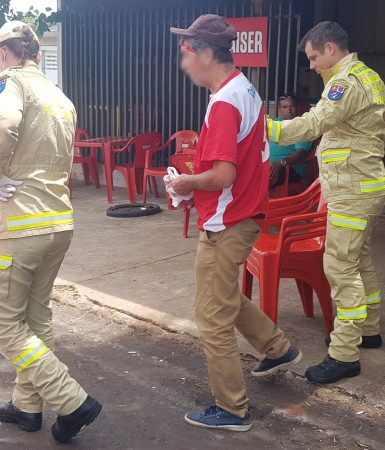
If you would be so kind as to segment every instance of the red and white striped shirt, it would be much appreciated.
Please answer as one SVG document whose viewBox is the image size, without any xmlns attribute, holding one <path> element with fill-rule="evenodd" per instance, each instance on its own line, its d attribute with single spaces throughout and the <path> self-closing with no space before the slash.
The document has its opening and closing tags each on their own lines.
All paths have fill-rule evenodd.
<svg viewBox="0 0 385 450">
<path fill-rule="evenodd" d="M 242 220 L 266 213 L 268 197 L 269 163 L 269 145 L 266 133 L 266 121 L 263 105 L 260 97 L 255 88 L 240 71 L 236 70 L 221 86 L 218 91 L 211 96 L 197 147 L 194 168 L 194 173 L 199 174 L 212 169 L 215 161 L 226 161 L 236 165 L 236 178 L 232 186 L 219 191 L 211 191 L 195 190 L 194 195 L 198 216 L 198 229 L 218 232 L 235 225 Z"/>
</svg>

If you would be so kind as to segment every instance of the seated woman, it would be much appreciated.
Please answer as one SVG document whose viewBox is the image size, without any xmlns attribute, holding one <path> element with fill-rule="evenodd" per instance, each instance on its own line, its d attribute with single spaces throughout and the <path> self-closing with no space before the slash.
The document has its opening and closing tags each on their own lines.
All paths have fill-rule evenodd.
<svg viewBox="0 0 385 450">
<path fill-rule="evenodd" d="M 269 187 L 273 188 L 282 184 L 285 179 L 285 168 L 288 163 L 290 167 L 289 183 L 300 182 L 306 175 L 306 165 L 300 163 L 307 157 L 307 153 L 311 150 L 313 142 L 300 142 L 296 144 L 286 146 L 282 146 L 270 141 L 270 176 Z M 297 100 L 294 95 L 285 94 L 279 98 L 278 109 L 279 116 L 275 120 L 279 121 L 286 120 L 290 120 L 298 116 Z"/>
</svg>

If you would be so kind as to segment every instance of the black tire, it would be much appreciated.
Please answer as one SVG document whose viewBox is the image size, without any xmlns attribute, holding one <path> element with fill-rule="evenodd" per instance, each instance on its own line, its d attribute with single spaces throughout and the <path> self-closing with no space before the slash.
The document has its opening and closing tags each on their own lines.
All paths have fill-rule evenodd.
<svg viewBox="0 0 385 450">
<path fill-rule="evenodd" d="M 118 205 L 108 208 L 106 213 L 108 217 L 122 218 L 126 218 L 148 216 L 153 215 L 161 212 L 160 206 L 155 204 L 131 203 L 133 204 L 126 204 Z"/>
</svg>

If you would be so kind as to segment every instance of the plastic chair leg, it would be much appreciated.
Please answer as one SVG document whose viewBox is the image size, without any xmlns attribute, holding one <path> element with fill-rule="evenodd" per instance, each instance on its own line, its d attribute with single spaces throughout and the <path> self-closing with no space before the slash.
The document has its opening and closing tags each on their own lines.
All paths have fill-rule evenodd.
<svg viewBox="0 0 385 450">
<path fill-rule="evenodd" d="M 245 262 L 243 268 L 243 278 L 242 291 L 243 295 L 244 295 L 251 300 L 252 298 L 253 279 L 253 275 L 247 268 L 247 262 Z"/>
<path fill-rule="evenodd" d="M 150 185 L 151 187 L 151 182 L 152 182 L 154 193 L 156 198 L 160 197 L 159 196 L 156 180 L 156 177 L 154 176 L 151 177 Z"/>
<path fill-rule="evenodd" d="M 131 203 L 136 203 L 136 190 L 137 186 L 135 176 L 135 170 L 133 169 L 128 169 L 125 175 L 127 190 L 129 198 Z"/>
<path fill-rule="evenodd" d="M 136 193 L 141 194 L 142 194 L 143 184 L 144 173 L 144 169 L 142 168 L 136 168 L 134 172 L 135 174 L 134 179 L 136 187 Z"/>
<path fill-rule="evenodd" d="M 184 210 L 184 221 L 183 234 L 184 238 L 187 238 L 188 236 L 189 221 L 190 217 L 190 213 L 191 209 L 187 207 L 185 207 Z"/>
<path fill-rule="evenodd" d="M 146 173 L 144 172 L 143 178 L 142 195 L 142 199 L 143 203 L 146 203 L 147 197 L 147 185 L 148 177 Z M 151 188 L 151 181 L 149 184 L 150 188 Z M 149 190 L 151 191 L 151 189 Z"/>
<path fill-rule="evenodd" d="M 330 293 L 330 287 L 325 275 L 322 273 L 314 287 L 314 289 L 318 297 L 323 315 L 324 321 L 324 325 L 326 333 L 329 334 L 333 331 L 334 327 L 334 319 L 333 304 Z"/>
<path fill-rule="evenodd" d="M 264 258 L 264 260 L 261 264 L 259 270 L 260 308 L 269 316 L 273 322 L 277 323 L 278 317 L 278 304 L 279 282 L 279 278 L 277 272 L 276 261 L 271 258 Z"/>
<path fill-rule="evenodd" d="M 90 181 L 90 173 L 89 164 L 88 162 L 86 163 L 82 163 L 82 168 L 85 184 L 87 185 L 91 184 Z"/>
<path fill-rule="evenodd" d="M 113 181 L 113 177 L 111 159 L 111 155 L 107 152 L 104 156 L 105 173 L 108 202 L 112 204 L 112 197 Z"/>
<path fill-rule="evenodd" d="M 302 280 L 296 279 L 296 282 L 301 299 L 303 307 L 304 312 L 307 317 L 313 318 L 314 316 L 313 292 L 313 288 L 309 284 Z"/>
<path fill-rule="evenodd" d="M 95 185 L 97 189 L 100 189 L 100 183 L 98 170 L 98 166 L 96 160 L 93 159 L 92 161 L 91 168 L 91 174 Z"/>
</svg>

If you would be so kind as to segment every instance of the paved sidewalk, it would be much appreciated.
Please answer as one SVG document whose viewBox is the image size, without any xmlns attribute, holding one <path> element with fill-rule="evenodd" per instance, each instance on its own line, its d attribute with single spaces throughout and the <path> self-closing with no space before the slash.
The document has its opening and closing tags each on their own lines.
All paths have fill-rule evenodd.
<svg viewBox="0 0 385 450">
<path fill-rule="evenodd" d="M 73 201 L 76 215 L 76 229 L 72 246 L 63 264 L 58 283 L 61 290 L 73 287 L 80 293 L 96 303 L 116 309 L 171 331 L 196 335 L 194 320 L 194 289 L 193 268 L 197 235 L 194 214 L 191 220 L 189 239 L 182 239 L 183 220 L 181 211 L 165 211 L 155 216 L 131 219 L 114 219 L 106 216 L 107 202 L 105 188 L 97 191 L 94 187 L 75 184 Z M 316 303 L 316 316 L 313 320 L 304 316 L 295 283 L 290 280 L 282 280 L 280 292 L 279 323 L 295 344 L 304 351 L 304 359 L 295 371 L 302 376 L 306 367 L 321 360 L 326 355 L 326 348 L 323 341 L 324 333 L 320 311 Z M 361 360 L 363 369 L 361 376 L 339 383 L 341 389 L 385 409 L 385 348 L 378 350 L 363 350 Z M 384 230 L 385 226 L 385 216 L 381 216 L 376 226 L 373 245 L 375 258 L 384 288 L 385 284 L 384 260 L 385 248 Z M 115 204 L 127 202 L 126 191 L 119 189 L 114 192 Z M 244 340 L 240 340 L 240 348 L 243 353 L 260 357 Z M 258 286 L 254 285 L 254 301 L 258 301 Z M 149 201 L 156 201 L 165 208 L 164 202 L 150 197 Z"/>
</svg>

